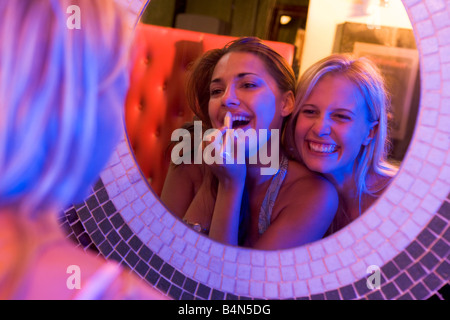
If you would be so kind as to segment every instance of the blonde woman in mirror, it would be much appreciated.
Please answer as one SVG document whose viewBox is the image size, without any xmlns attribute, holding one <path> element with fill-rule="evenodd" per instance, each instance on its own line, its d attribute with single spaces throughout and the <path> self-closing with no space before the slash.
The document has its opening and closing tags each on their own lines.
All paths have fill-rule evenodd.
<svg viewBox="0 0 450 320">
<path fill-rule="evenodd" d="M 397 166 L 387 160 L 390 146 L 388 135 L 388 115 L 390 103 L 382 75 L 375 65 L 367 58 L 355 58 L 346 54 L 336 54 L 320 60 L 305 71 L 298 84 L 295 107 L 286 129 L 286 141 L 292 157 L 303 163 L 311 170 L 322 174 L 334 184 L 339 194 L 339 210 L 327 234 L 337 231 L 361 215 L 379 196 L 387 186 L 397 171 Z"/>
<path fill-rule="evenodd" d="M 337 193 L 331 183 L 295 161 L 288 160 L 279 142 L 286 118 L 294 107 L 295 78 L 291 68 L 281 56 L 256 38 L 240 38 L 219 49 L 209 51 L 193 66 L 188 79 L 187 94 L 189 105 L 201 122 L 205 133 L 213 131 L 221 149 L 215 153 L 215 161 L 209 163 L 204 159 L 200 164 L 186 163 L 171 166 L 166 179 L 161 198 L 169 210 L 195 228 L 209 235 L 214 240 L 227 244 L 270 250 L 294 247 L 320 239 L 329 227 L 337 208 Z M 254 132 L 258 139 L 255 145 L 242 139 L 244 133 Z M 213 143 L 203 138 L 204 145 L 200 144 L 192 149 L 199 148 L 201 157 Z M 263 162 L 261 158 L 263 147 L 270 153 L 276 163 Z M 245 159 L 239 161 L 239 148 L 245 148 Z M 270 174 L 263 173 L 269 166 L 277 168 Z M 226 149 L 227 142 L 233 141 L 234 148 Z M 259 158 L 253 163 L 250 159 L 256 153 Z"/>
<path fill-rule="evenodd" d="M 162 299 L 162 295 L 114 262 L 108 262 L 94 253 L 84 251 L 66 237 L 58 222 L 58 216 L 69 204 L 81 202 L 109 158 L 121 134 L 124 99 L 128 87 L 127 70 L 129 30 L 114 1 L 104 0 L 29 0 L 25 1 L 1 0 L 0 5 L 0 257 L 0 299 Z M 82 15 L 81 29 L 69 29 L 66 24 L 68 18 L 67 7 L 77 5 Z"/>
</svg>

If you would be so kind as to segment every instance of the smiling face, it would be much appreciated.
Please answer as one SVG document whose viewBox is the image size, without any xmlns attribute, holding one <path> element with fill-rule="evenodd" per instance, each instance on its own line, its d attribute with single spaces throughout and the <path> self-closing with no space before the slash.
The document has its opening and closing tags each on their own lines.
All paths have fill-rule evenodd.
<svg viewBox="0 0 450 320">
<path fill-rule="evenodd" d="M 210 98 L 208 108 L 208 112 L 213 128 L 219 128 L 224 126 L 224 119 L 227 112 L 231 112 L 233 125 L 234 129 L 240 128 L 244 130 L 252 128 L 258 132 L 259 129 L 281 129 L 283 118 L 291 112 L 292 108 L 287 101 L 290 93 L 282 93 L 275 80 L 268 71 L 263 61 L 257 55 L 246 52 L 229 52 L 220 59 L 215 68 L 213 73 L 210 85 Z"/>
<path fill-rule="evenodd" d="M 316 85 L 309 96 L 300 107 L 300 112 L 296 123 L 295 134 L 295 143 L 300 156 L 310 170 L 331 175 L 337 177 L 353 173 L 354 164 L 362 147 L 368 144 L 373 137 L 374 129 L 377 122 L 368 122 L 368 111 L 363 98 L 358 88 L 344 76 L 330 74 L 323 77 Z"/>
</svg>

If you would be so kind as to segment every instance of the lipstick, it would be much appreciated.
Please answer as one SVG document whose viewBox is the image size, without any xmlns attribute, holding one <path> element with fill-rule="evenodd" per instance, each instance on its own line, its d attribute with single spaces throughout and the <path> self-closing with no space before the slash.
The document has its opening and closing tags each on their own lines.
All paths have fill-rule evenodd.
<svg viewBox="0 0 450 320">
<path fill-rule="evenodd" d="M 230 112 L 228 110 L 227 112 L 224 119 L 224 125 L 227 129 L 231 129 L 232 127 L 232 116 Z"/>
</svg>

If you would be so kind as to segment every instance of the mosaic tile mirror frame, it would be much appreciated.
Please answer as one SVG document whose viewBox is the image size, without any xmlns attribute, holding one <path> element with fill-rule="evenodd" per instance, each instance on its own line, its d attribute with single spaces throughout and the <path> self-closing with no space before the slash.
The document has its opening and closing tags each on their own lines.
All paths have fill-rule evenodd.
<svg viewBox="0 0 450 320">
<path fill-rule="evenodd" d="M 143 280 L 174 299 L 438 299 L 446 299 L 450 270 L 450 195 L 450 8 L 450 0 L 402 0 L 412 24 L 419 52 L 422 84 L 419 113 L 413 138 L 398 175 L 385 193 L 363 216 L 336 234 L 317 242 L 290 250 L 262 251 L 222 245 L 188 228 L 168 211 L 148 186 L 136 164 L 125 133 L 99 180 L 84 203 L 73 206 L 64 211 L 61 222 L 68 234 L 86 250 L 94 250 L 108 259 L 117 260 L 138 274 Z M 129 14 L 131 28 L 136 23 L 148 2 L 144 0 L 120 0 Z M 371 274 L 367 268 L 372 265 L 379 266 L 381 278 L 380 289 L 369 289 L 365 283 Z"/>
</svg>

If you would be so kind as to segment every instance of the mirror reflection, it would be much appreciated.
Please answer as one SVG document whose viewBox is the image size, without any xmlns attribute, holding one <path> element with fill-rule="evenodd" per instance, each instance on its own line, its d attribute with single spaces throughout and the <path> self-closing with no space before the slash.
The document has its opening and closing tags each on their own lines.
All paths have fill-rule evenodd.
<svg viewBox="0 0 450 320">
<path fill-rule="evenodd" d="M 406 151 L 413 132 L 419 101 L 418 57 L 412 29 L 401 1 L 324 1 L 264 0 L 244 1 L 234 0 L 215 2 L 200 0 L 152 0 L 138 25 L 135 47 L 136 63 L 133 68 L 126 108 L 126 121 L 128 136 L 138 164 L 153 190 L 173 213 L 195 229 L 221 242 L 264 249 L 277 249 L 297 246 L 317 240 L 336 231 L 361 215 L 387 187 Z M 245 36 L 259 37 L 269 47 L 279 52 L 287 62 L 296 83 L 293 89 L 279 84 L 292 82 L 288 70 L 281 71 L 278 63 L 267 59 L 265 54 L 235 43 L 236 49 L 217 51 L 206 60 L 198 60 L 207 50 L 222 47 L 233 40 Z M 355 59 L 364 57 L 371 62 L 351 61 L 345 54 L 325 59 L 337 53 L 352 54 Z M 273 169 L 272 163 L 278 164 L 272 173 L 264 175 L 262 169 Z M 239 150 L 245 155 L 243 163 L 238 162 Z M 334 65 L 335 71 L 329 72 L 325 65 Z M 379 73 L 385 82 L 378 80 Z"/>
</svg>

